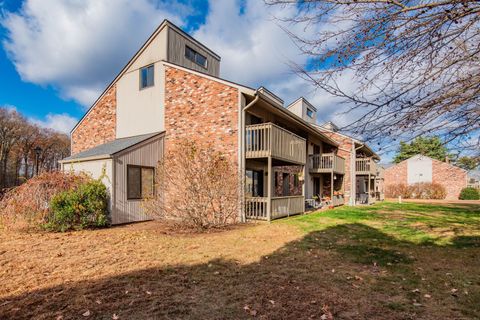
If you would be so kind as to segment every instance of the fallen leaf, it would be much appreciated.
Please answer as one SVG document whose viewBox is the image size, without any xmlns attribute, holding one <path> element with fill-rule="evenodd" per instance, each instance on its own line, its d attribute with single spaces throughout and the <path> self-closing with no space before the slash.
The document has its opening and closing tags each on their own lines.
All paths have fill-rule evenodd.
<svg viewBox="0 0 480 320">
<path fill-rule="evenodd" d="M 275 301 L 273 300 L 269 300 L 269 301 L 273 306 L 275 303 Z"/>
<path fill-rule="evenodd" d="M 114 320 L 118 320 L 119 318 L 119 316 L 118 315 L 114 313 L 112 316 L 112 319 Z"/>
<path fill-rule="evenodd" d="M 92 313 L 88 310 L 82 314 L 84 317 L 89 317 L 91 314 Z"/>
<path fill-rule="evenodd" d="M 101 303 L 101 302 L 98 298 L 95 302 L 100 305 Z"/>
<path fill-rule="evenodd" d="M 149 291 L 146 291 L 147 296 L 148 295 L 151 295 L 153 293 Z"/>
<path fill-rule="evenodd" d="M 424 297 L 427 298 L 431 298 L 431 295 L 427 294 L 425 294 Z"/>
</svg>

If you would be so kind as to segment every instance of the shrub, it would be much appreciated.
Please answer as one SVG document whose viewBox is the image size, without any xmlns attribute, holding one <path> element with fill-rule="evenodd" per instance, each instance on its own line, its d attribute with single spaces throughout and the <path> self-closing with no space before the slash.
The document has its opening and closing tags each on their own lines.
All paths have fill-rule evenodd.
<svg viewBox="0 0 480 320">
<path fill-rule="evenodd" d="M 385 196 L 388 198 L 396 198 L 400 196 L 403 198 L 407 198 L 409 194 L 408 191 L 408 186 L 400 183 L 401 184 L 397 184 L 387 185 L 385 188 Z"/>
<path fill-rule="evenodd" d="M 46 222 L 46 218 L 49 213 L 49 204 L 53 196 L 61 192 L 77 188 L 81 184 L 91 180 L 91 178 L 84 174 L 76 174 L 69 172 L 46 172 L 30 179 L 20 186 L 11 189 L 5 194 L 0 202 L 0 219 L 3 226 L 10 229 L 27 229 L 39 226 Z"/>
<path fill-rule="evenodd" d="M 109 224 L 108 217 L 108 196 L 106 187 L 100 180 L 93 180 L 81 185 L 76 189 L 65 191 L 53 197 L 50 203 L 51 212 L 47 217 L 47 221 L 45 226 L 48 230 L 59 231 L 63 232 L 68 230 L 95 227 L 104 227 Z"/>
<path fill-rule="evenodd" d="M 200 146 L 192 142 L 180 141 L 174 149 L 167 151 L 157 170 L 157 196 L 144 202 L 144 207 L 148 214 L 164 219 L 170 219 L 178 228 L 204 230 L 211 228 L 222 227 L 237 222 L 239 203 L 238 195 L 239 183 L 236 173 L 237 168 L 231 159 L 214 149 L 213 145 Z"/>
<path fill-rule="evenodd" d="M 399 184 L 387 185 L 385 192 L 386 197 L 393 198 L 400 196 L 406 199 L 445 199 L 446 195 L 446 191 L 444 187 L 437 183 L 416 183 L 411 185 Z"/>
<path fill-rule="evenodd" d="M 471 187 L 467 187 L 462 189 L 459 198 L 461 200 L 480 200 L 480 190 Z"/>
</svg>

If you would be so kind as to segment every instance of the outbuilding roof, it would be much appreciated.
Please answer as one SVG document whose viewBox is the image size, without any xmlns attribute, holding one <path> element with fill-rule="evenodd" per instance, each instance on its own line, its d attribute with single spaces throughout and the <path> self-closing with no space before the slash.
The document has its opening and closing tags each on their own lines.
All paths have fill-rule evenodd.
<svg viewBox="0 0 480 320">
<path fill-rule="evenodd" d="M 104 157 L 108 158 L 119 152 L 129 148 L 158 135 L 162 132 L 157 132 L 153 133 L 123 138 L 116 139 L 110 142 L 103 144 L 73 155 L 62 160 L 61 162 L 70 162 L 74 160 L 80 160 L 88 158 L 93 158 Z"/>
</svg>

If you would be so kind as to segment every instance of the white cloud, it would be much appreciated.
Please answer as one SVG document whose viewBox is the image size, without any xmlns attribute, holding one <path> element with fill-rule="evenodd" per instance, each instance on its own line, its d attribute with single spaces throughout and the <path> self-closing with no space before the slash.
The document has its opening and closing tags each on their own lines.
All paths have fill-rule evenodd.
<svg viewBox="0 0 480 320">
<path fill-rule="evenodd" d="M 164 18 L 182 26 L 182 17 L 194 14 L 189 6 L 169 1 L 167 5 L 157 0 L 101 0 L 26 0 L 19 13 L 7 13 L 2 22 L 10 36 L 3 43 L 23 80 L 42 85 L 49 85 L 57 88 L 62 97 L 75 100 L 86 106 L 90 105 Z M 296 7 L 268 6 L 257 0 L 224 0 L 210 2 L 206 22 L 193 32 L 194 36 L 221 56 L 221 75 L 227 79 L 255 87 L 264 85 L 284 99 L 288 103 L 303 95 L 318 107 L 321 121 L 334 120 L 345 125 L 351 117 L 338 114 L 338 101 L 323 92 L 315 91 L 313 87 L 293 73 L 288 63 L 292 62 L 299 65 L 306 65 L 308 57 L 302 54 L 274 17 L 291 16 L 295 14 Z M 325 25 L 309 26 L 298 24 L 288 26 L 294 33 L 311 38 L 321 30 L 325 31 Z M 353 84 L 352 78 L 345 78 L 345 84 L 349 86 Z"/>
<path fill-rule="evenodd" d="M 3 41 L 3 45 L 23 80 L 42 85 L 50 85 L 58 89 L 63 97 L 73 99 L 87 106 L 95 100 L 102 90 L 160 23 L 165 17 L 179 23 L 181 22 L 175 13 L 169 12 L 169 8 L 184 13 L 179 6 L 169 3 L 164 5 L 152 0 L 106 0 L 102 1 L 92 0 L 26 0 L 19 13 L 7 13 L 0 23 L 8 30 L 8 39 Z"/>
<path fill-rule="evenodd" d="M 79 120 L 67 114 L 55 114 L 49 113 L 43 120 L 35 118 L 29 118 L 29 121 L 41 127 L 48 128 L 64 133 L 68 134 L 78 121 Z"/>
</svg>

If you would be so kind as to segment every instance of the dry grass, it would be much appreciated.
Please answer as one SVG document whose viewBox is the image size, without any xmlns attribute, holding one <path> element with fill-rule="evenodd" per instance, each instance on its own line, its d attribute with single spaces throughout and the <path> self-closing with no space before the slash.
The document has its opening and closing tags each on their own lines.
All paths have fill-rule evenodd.
<svg viewBox="0 0 480 320">
<path fill-rule="evenodd" d="M 449 242 L 421 244 L 408 240 L 405 230 L 398 236 L 399 229 L 389 230 L 392 225 L 378 226 L 387 212 L 388 204 L 352 211 L 348 219 L 342 221 L 348 214 L 347 208 L 319 213 L 276 222 L 239 226 L 226 231 L 193 235 L 171 233 L 165 225 L 152 222 L 101 230 L 54 234 L 0 233 L 0 319 L 113 319 L 185 318 L 190 319 L 240 319 L 252 317 L 264 319 L 315 319 L 331 313 L 336 319 L 476 319 L 480 313 L 480 233 L 468 237 L 455 235 Z M 450 209 L 442 215 L 431 208 L 424 211 L 442 223 L 445 229 L 449 222 Z M 423 230 L 425 221 L 420 224 L 411 223 Z M 372 225 L 360 222 L 368 218 Z"/>
</svg>

